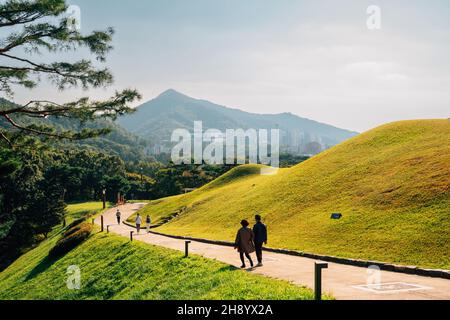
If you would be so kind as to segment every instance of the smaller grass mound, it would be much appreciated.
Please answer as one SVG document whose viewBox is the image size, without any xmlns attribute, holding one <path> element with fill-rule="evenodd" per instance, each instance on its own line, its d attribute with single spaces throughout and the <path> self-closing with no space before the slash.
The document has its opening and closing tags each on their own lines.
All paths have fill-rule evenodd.
<svg viewBox="0 0 450 320">
<path fill-rule="evenodd" d="M 49 252 L 49 258 L 56 258 L 68 253 L 84 241 L 89 237 L 92 231 L 92 225 L 88 223 L 81 223 L 76 225 L 64 232 L 62 237 Z"/>
<path fill-rule="evenodd" d="M 239 166 L 229 171 L 223 175 L 212 181 L 199 190 L 204 191 L 211 189 L 221 187 L 228 184 L 232 182 L 236 182 L 240 180 L 261 174 L 261 170 L 265 167 L 262 165 L 256 165 L 250 164 L 252 165 Z"/>
<path fill-rule="evenodd" d="M 268 175 L 261 175 L 261 169 L 268 167 L 261 165 L 245 165 L 234 168 L 215 180 L 196 190 L 190 193 L 165 198 L 151 201 L 144 207 L 127 219 L 127 222 L 134 223 L 137 213 L 144 217 L 150 214 L 153 226 L 159 226 L 164 224 L 176 217 L 188 214 L 198 206 L 210 200 L 210 196 L 212 192 L 221 193 L 223 189 L 236 184 L 252 181 L 251 186 L 260 181 L 268 179 Z M 142 227 L 146 227 L 145 221 Z"/>
</svg>

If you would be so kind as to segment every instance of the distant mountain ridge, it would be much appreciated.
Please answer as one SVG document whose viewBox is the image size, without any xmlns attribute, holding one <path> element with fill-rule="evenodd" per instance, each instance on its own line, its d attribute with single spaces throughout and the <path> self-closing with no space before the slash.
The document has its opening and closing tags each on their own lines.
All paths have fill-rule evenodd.
<svg viewBox="0 0 450 320">
<path fill-rule="evenodd" d="M 227 107 L 204 100 L 195 99 L 173 90 L 169 89 L 153 99 L 139 106 L 135 113 L 118 118 L 119 124 L 131 132 L 152 141 L 155 145 L 170 146 L 170 140 L 173 129 L 184 128 L 192 132 L 194 121 L 202 121 L 204 130 L 212 128 L 218 129 L 223 131 L 227 129 L 247 129 L 251 128 L 258 129 L 280 129 L 282 151 L 286 151 L 294 153 L 308 153 L 311 143 L 320 144 L 322 150 L 333 146 L 358 134 L 358 133 L 346 130 L 297 116 L 290 113 L 272 114 L 257 114 Z"/>
<path fill-rule="evenodd" d="M 46 119 L 30 118 L 14 115 L 13 118 L 23 124 L 52 124 L 58 131 L 69 130 L 78 131 L 83 128 L 89 128 L 93 129 L 102 128 L 108 128 L 112 130 L 109 134 L 90 139 L 75 141 L 52 141 L 55 146 L 71 148 L 81 148 L 92 149 L 106 153 L 110 155 L 116 155 L 120 157 L 125 161 L 132 161 L 136 162 L 143 161 L 154 161 L 154 159 L 148 156 L 145 152 L 148 142 L 141 138 L 129 132 L 118 124 L 110 119 L 99 119 L 87 123 L 81 126 L 79 122 L 73 119 L 59 117 L 61 118 L 50 117 Z M 5 108 L 17 107 L 18 105 L 6 99 L 0 97 L 0 109 Z M 0 128 L 6 128 L 11 129 L 8 123 L 2 118 L 0 120 Z"/>
</svg>

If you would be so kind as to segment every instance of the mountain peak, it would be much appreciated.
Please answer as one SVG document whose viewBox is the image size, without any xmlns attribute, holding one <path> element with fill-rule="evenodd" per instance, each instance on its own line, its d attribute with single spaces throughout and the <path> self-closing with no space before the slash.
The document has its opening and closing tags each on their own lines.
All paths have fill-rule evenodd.
<svg viewBox="0 0 450 320">
<path fill-rule="evenodd" d="M 185 97 L 187 96 L 175 90 L 170 88 L 170 89 L 167 90 L 161 93 L 158 97 Z"/>
</svg>

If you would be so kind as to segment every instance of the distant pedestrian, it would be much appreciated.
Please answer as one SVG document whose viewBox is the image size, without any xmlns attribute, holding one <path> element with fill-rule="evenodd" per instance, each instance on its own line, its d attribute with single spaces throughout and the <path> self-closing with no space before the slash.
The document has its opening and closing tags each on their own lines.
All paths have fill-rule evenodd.
<svg viewBox="0 0 450 320">
<path fill-rule="evenodd" d="M 119 209 L 118 208 L 116 214 L 117 222 L 120 226 L 121 218 L 121 213 Z"/>
<path fill-rule="evenodd" d="M 256 223 L 253 228 L 254 237 L 255 249 L 258 261 L 258 265 L 256 266 L 262 266 L 262 250 L 263 244 L 267 244 L 267 228 L 261 221 L 261 216 L 256 214 L 255 219 Z"/>
<path fill-rule="evenodd" d="M 147 233 L 150 233 L 151 219 L 149 215 L 147 215 L 146 219 Z"/>
<path fill-rule="evenodd" d="M 253 244 L 254 236 L 253 231 L 248 228 L 249 224 L 245 219 L 241 221 L 242 228 L 238 230 L 235 242 L 235 249 L 237 249 L 240 254 L 240 258 L 242 263 L 241 269 L 246 267 L 244 256 L 249 260 L 251 267 L 253 267 L 253 262 L 251 258 L 250 253 L 255 252 L 254 242 Z"/>
<path fill-rule="evenodd" d="M 138 213 L 136 218 L 135 220 L 137 231 L 138 235 L 139 234 L 142 222 L 142 219 L 139 213 Z"/>
</svg>

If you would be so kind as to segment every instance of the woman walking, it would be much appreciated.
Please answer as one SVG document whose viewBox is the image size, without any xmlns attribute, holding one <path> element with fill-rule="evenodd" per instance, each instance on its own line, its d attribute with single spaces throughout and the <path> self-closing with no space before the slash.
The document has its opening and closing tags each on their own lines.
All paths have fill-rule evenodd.
<svg viewBox="0 0 450 320">
<path fill-rule="evenodd" d="M 254 240 L 254 235 L 252 230 L 248 228 L 249 223 L 246 219 L 241 221 L 242 228 L 238 230 L 235 242 L 235 249 L 237 249 L 240 254 L 240 258 L 242 262 L 241 269 L 246 267 L 244 256 L 249 260 L 251 268 L 253 266 L 253 262 L 249 254 L 255 251 Z"/>
<path fill-rule="evenodd" d="M 138 213 L 136 218 L 135 221 L 138 235 L 140 233 L 140 229 L 142 221 L 142 219 L 139 213 Z"/>
</svg>

